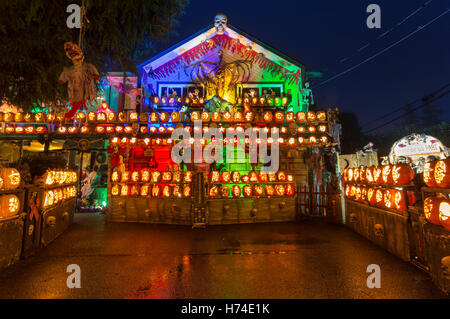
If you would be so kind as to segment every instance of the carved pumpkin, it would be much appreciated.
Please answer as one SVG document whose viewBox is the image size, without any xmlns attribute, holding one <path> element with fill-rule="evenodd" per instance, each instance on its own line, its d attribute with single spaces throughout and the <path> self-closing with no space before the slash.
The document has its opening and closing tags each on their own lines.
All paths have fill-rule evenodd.
<svg viewBox="0 0 450 319">
<path fill-rule="evenodd" d="M 111 177 L 111 181 L 116 182 L 118 182 L 120 179 L 120 172 L 118 171 L 114 171 L 113 173 L 112 171 Z"/>
<path fill-rule="evenodd" d="M 232 190 L 232 196 L 235 198 L 239 198 L 241 194 L 241 189 L 239 185 L 233 185 Z"/>
<path fill-rule="evenodd" d="M 365 187 L 361 187 L 361 201 L 363 202 L 367 201 L 367 188 Z"/>
<path fill-rule="evenodd" d="M 228 198 L 230 194 L 230 190 L 228 186 L 224 185 L 222 186 L 221 186 L 220 190 L 220 194 L 222 198 Z"/>
<path fill-rule="evenodd" d="M 346 198 L 350 198 L 350 193 L 351 187 L 350 185 L 346 185 L 345 190 L 345 196 Z"/>
<path fill-rule="evenodd" d="M 132 172 L 131 176 L 131 180 L 134 182 L 139 182 L 140 178 L 140 175 L 138 171 L 133 171 L 135 172 Z"/>
<path fill-rule="evenodd" d="M 287 196 L 293 196 L 295 193 L 295 189 L 293 184 L 287 184 L 285 187 L 285 192 Z"/>
<path fill-rule="evenodd" d="M 359 168 L 354 168 L 353 171 L 353 181 L 358 182 L 360 181 L 360 172 Z"/>
<path fill-rule="evenodd" d="M 253 193 L 253 190 L 251 185 L 244 185 L 243 188 L 243 193 L 245 197 L 251 197 Z"/>
<path fill-rule="evenodd" d="M 380 166 L 374 166 L 373 169 L 372 174 L 373 172 L 373 177 L 374 183 L 381 184 L 383 183 L 382 172 L 382 167 Z"/>
<path fill-rule="evenodd" d="M 371 167 L 367 167 L 365 171 L 365 179 L 367 183 L 374 183 L 373 172 L 374 167 L 372 165 Z"/>
<path fill-rule="evenodd" d="M 5 190 L 11 190 L 15 189 L 19 187 L 21 182 L 21 178 L 20 174 L 16 169 L 12 168 L 3 168 L 1 169 L 0 170 L 0 176 L 2 177 L 3 181 L 3 186 Z"/>
<path fill-rule="evenodd" d="M 404 212 L 406 211 L 406 207 L 405 198 L 404 200 L 403 192 L 399 190 L 394 190 L 394 199 L 395 209 L 399 211 Z"/>
<path fill-rule="evenodd" d="M 280 196 L 280 197 L 285 195 L 285 189 L 284 185 L 275 185 L 275 192 L 276 196 Z"/>
<path fill-rule="evenodd" d="M 139 185 L 132 185 L 131 188 L 131 196 L 139 196 L 140 192 L 140 188 Z"/>
<path fill-rule="evenodd" d="M 384 192 L 383 196 L 384 206 L 391 209 L 395 208 L 395 190 L 391 189 L 385 189 Z"/>
<path fill-rule="evenodd" d="M 392 167 L 392 180 L 395 185 L 406 185 L 410 184 L 414 177 L 414 172 L 410 166 L 411 165 L 405 164 L 397 164 Z"/>
<path fill-rule="evenodd" d="M 429 162 L 425 163 L 423 171 L 423 179 L 425 183 L 428 187 L 435 187 L 438 185 L 437 184 L 434 177 L 434 171 L 437 161 L 431 161 L 433 162 Z"/>
<path fill-rule="evenodd" d="M 117 184 L 113 185 L 112 184 L 111 190 L 111 194 L 114 196 L 118 196 L 120 191 L 120 186 Z"/>
<path fill-rule="evenodd" d="M 367 192 L 367 200 L 370 204 L 375 205 L 376 203 L 376 199 L 375 195 L 376 191 L 376 188 L 369 188 Z"/>
<path fill-rule="evenodd" d="M 223 171 L 220 178 L 223 183 L 229 183 L 231 179 L 231 175 L 230 172 L 226 171 Z"/>
<path fill-rule="evenodd" d="M 218 186 L 214 185 L 209 188 L 208 196 L 212 198 L 216 198 L 218 195 L 219 191 Z"/>
<path fill-rule="evenodd" d="M 299 122 L 305 122 L 306 118 L 306 114 L 303 112 L 297 112 L 296 117 L 296 121 Z"/>
<path fill-rule="evenodd" d="M 366 182 L 366 167 L 360 167 L 359 170 L 359 181 L 362 183 Z"/>
<path fill-rule="evenodd" d="M 5 218 L 13 216 L 19 213 L 20 209 L 20 202 L 19 198 L 15 195 L 11 194 L 7 195 L 5 195 L 0 197 L 0 218 Z"/>
<path fill-rule="evenodd" d="M 193 175 L 192 171 L 186 171 L 184 174 L 184 182 L 188 183 L 192 183 L 193 179 Z"/>
<path fill-rule="evenodd" d="M 445 199 L 441 201 L 439 205 L 439 221 L 442 226 L 447 230 L 450 230 L 450 199 Z"/>
<path fill-rule="evenodd" d="M 438 187 L 445 188 L 450 188 L 450 158 L 444 160 L 440 160 L 435 164 L 434 171 L 434 179 Z"/>
<path fill-rule="evenodd" d="M 426 198 L 423 205 L 424 205 L 424 213 L 426 218 L 430 223 L 438 225 L 440 224 L 439 217 L 439 206 L 443 199 L 442 198 L 434 197 L 430 197 Z"/>
<path fill-rule="evenodd" d="M 129 194 L 129 189 L 128 185 L 122 185 L 121 187 L 120 196 L 128 196 Z"/>
<path fill-rule="evenodd" d="M 386 166 L 382 166 L 382 182 L 385 184 L 392 184 L 392 165 L 384 165 Z"/>
<path fill-rule="evenodd" d="M 357 186 L 355 190 L 355 200 L 360 201 L 361 199 L 361 187 Z"/>
<path fill-rule="evenodd" d="M 161 187 L 158 185 L 153 185 L 152 187 L 151 196 L 154 197 L 160 197 L 161 195 Z"/>
<path fill-rule="evenodd" d="M 150 180 L 150 171 L 146 169 L 141 171 L 141 182 L 149 182 Z"/>
<path fill-rule="evenodd" d="M 162 173 L 158 171 L 152 171 L 151 174 L 151 181 L 152 183 L 156 183 L 160 182 Z"/>
<path fill-rule="evenodd" d="M 146 185 L 142 185 L 140 191 L 140 196 L 148 196 L 149 194 L 149 186 L 147 183 Z"/>
<path fill-rule="evenodd" d="M 267 197 L 275 196 L 274 195 L 275 191 L 273 186 L 271 185 L 265 185 L 265 192 Z"/>
<path fill-rule="evenodd" d="M 129 171 L 124 171 L 121 175 L 121 182 L 128 182 L 130 179 L 130 175 L 131 175 Z"/>
<path fill-rule="evenodd" d="M 375 190 L 375 204 L 378 206 L 384 206 L 384 193 L 383 189 L 379 188 Z"/>
<path fill-rule="evenodd" d="M 231 175 L 231 179 L 233 183 L 239 183 L 240 181 L 240 175 L 239 171 L 233 171 Z"/>
</svg>

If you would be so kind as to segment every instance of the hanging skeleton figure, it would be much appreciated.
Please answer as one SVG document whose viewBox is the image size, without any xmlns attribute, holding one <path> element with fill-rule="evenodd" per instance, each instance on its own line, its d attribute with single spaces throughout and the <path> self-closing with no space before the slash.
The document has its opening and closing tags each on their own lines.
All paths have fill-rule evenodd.
<svg viewBox="0 0 450 319">
<path fill-rule="evenodd" d="M 86 102 L 94 100 L 96 93 L 94 81 L 99 83 L 99 74 L 95 66 L 84 62 L 84 54 L 78 45 L 71 42 L 66 42 L 64 45 L 64 49 L 67 57 L 72 60 L 73 66 L 64 69 L 59 78 L 58 82 L 61 84 L 68 82 L 68 96 L 71 107 L 70 111 L 64 116 L 69 119 L 73 117 L 80 108 L 87 111 Z"/>
<path fill-rule="evenodd" d="M 228 110 L 230 103 L 234 103 L 235 86 L 236 84 L 248 81 L 250 75 L 252 64 L 250 61 L 242 60 L 237 60 L 228 63 L 224 63 L 223 55 L 223 51 L 221 48 L 218 52 L 219 61 L 217 62 L 206 61 L 202 60 L 185 67 L 185 71 L 187 75 L 190 75 L 192 82 L 201 85 L 207 89 L 208 95 L 212 97 L 211 100 L 215 103 L 210 103 L 210 111 L 224 112 Z"/>
</svg>

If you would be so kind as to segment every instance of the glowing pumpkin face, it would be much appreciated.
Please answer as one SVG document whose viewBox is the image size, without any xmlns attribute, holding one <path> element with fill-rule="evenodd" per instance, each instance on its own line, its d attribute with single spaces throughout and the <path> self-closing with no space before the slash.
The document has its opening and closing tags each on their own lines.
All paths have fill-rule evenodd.
<svg viewBox="0 0 450 319">
<path fill-rule="evenodd" d="M 140 196 L 148 196 L 149 192 L 149 185 L 142 185 L 140 191 Z"/>
<path fill-rule="evenodd" d="M 149 182 L 150 180 L 150 171 L 148 170 L 142 170 L 141 173 L 141 181 L 144 182 Z"/>
<path fill-rule="evenodd" d="M 392 166 L 390 165 L 386 165 L 382 167 L 382 180 L 384 184 L 392 184 L 392 174 L 391 176 L 392 170 Z"/>
<path fill-rule="evenodd" d="M 440 160 L 435 164 L 434 173 L 434 179 L 438 187 L 445 188 L 449 188 L 450 186 L 450 158 L 444 160 Z"/>
<path fill-rule="evenodd" d="M 165 185 L 162 190 L 162 196 L 167 198 L 168 197 L 172 196 L 171 195 L 171 187 L 169 185 Z"/>
<path fill-rule="evenodd" d="M 275 196 L 274 195 L 275 191 L 272 185 L 266 185 L 265 188 L 265 192 L 267 197 Z"/>
<path fill-rule="evenodd" d="M 231 175 L 230 172 L 226 171 L 223 171 L 221 174 L 221 181 L 224 183 L 229 183 L 231 179 Z"/>
<path fill-rule="evenodd" d="M 361 189 L 360 187 L 356 187 L 355 194 L 355 200 L 360 201 L 361 199 Z"/>
<path fill-rule="evenodd" d="M 293 185 L 291 184 L 287 184 L 285 187 L 285 192 L 287 196 L 293 196 L 295 193 L 295 189 Z"/>
<path fill-rule="evenodd" d="M 405 200 L 403 194 L 403 192 L 399 190 L 395 190 L 394 193 L 394 199 L 395 209 L 399 211 L 404 212 L 406 211 L 406 207 Z"/>
<path fill-rule="evenodd" d="M 161 172 L 157 171 L 153 171 L 152 173 L 151 171 L 151 181 L 152 183 L 156 183 L 160 182 L 161 178 Z"/>
<path fill-rule="evenodd" d="M 251 197 L 253 192 L 252 186 L 248 185 L 244 185 L 243 188 L 243 193 L 245 197 Z"/>
<path fill-rule="evenodd" d="M 5 218 L 13 216 L 19 213 L 20 209 L 20 201 L 18 197 L 15 195 L 11 194 L 9 195 L 5 195 L 0 197 L 0 218 Z"/>
<path fill-rule="evenodd" d="M 258 176 L 256 172 L 254 171 L 250 171 L 248 174 L 249 181 L 250 183 L 254 183 L 258 182 Z"/>
<path fill-rule="evenodd" d="M 394 201 L 395 197 L 395 193 L 394 190 L 392 190 L 388 189 L 384 191 L 384 195 L 383 198 L 384 202 L 384 206 L 387 208 L 393 208 L 395 207 L 395 203 Z"/>
<path fill-rule="evenodd" d="M 310 121 L 311 122 L 316 120 L 316 113 L 313 111 L 308 111 L 306 115 L 307 122 L 308 121 Z"/>
<path fill-rule="evenodd" d="M 285 194 L 285 189 L 284 185 L 275 185 L 275 192 L 276 196 L 284 196 Z"/>
<path fill-rule="evenodd" d="M 439 221 L 442 226 L 447 230 L 450 230 L 450 199 L 444 199 L 439 205 Z"/>
<path fill-rule="evenodd" d="M 382 168 L 379 166 L 375 166 L 373 169 L 373 177 L 374 183 L 376 183 L 381 184 L 383 182 L 382 175 Z"/>
<path fill-rule="evenodd" d="M 230 190 L 229 187 L 224 185 L 225 186 L 222 186 L 220 190 L 221 196 L 223 198 L 228 198 L 230 194 Z"/>
<path fill-rule="evenodd" d="M 365 171 L 366 175 L 365 180 L 369 183 L 374 183 L 373 172 L 373 168 L 375 167 L 367 167 Z"/>
<path fill-rule="evenodd" d="M 262 183 L 266 183 L 268 181 L 268 177 L 266 173 L 260 172 L 258 175 L 259 182 Z"/>
<path fill-rule="evenodd" d="M 131 190 L 131 196 L 138 196 L 140 193 L 139 185 L 132 185 Z"/>
<path fill-rule="evenodd" d="M 424 204 L 424 214 L 426 218 L 429 222 L 433 224 L 438 225 L 440 224 L 439 215 L 439 207 L 442 201 L 442 198 L 434 197 L 429 197 L 425 199 Z"/>
<path fill-rule="evenodd" d="M 184 182 L 188 183 L 192 183 L 193 179 L 193 175 L 192 171 L 186 171 L 184 174 Z"/>
<path fill-rule="evenodd" d="M 214 185 L 215 186 L 211 186 L 208 193 L 208 196 L 212 198 L 216 198 L 218 195 L 219 191 L 218 186 Z"/>
<path fill-rule="evenodd" d="M 241 194 L 241 189 L 239 185 L 233 185 L 232 190 L 232 196 L 235 198 L 239 198 Z"/>
<path fill-rule="evenodd" d="M 296 121 L 299 122 L 305 122 L 306 120 L 306 114 L 303 112 L 297 112 L 296 117 Z"/>
<path fill-rule="evenodd" d="M 3 188 L 6 190 L 11 190 L 15 189 L 19 187 L 21 182 L 21 176 L 20 174 L 16 169 L 12 168 L 4 168 L 0 169 L 0 175 L 3 181 Z"/>
<path fill-rule="evenodd" d="M 233 171 L 231 175 L 231 179 L 233 183 L 239 183 L 240 181 L 240 175 L 239 171 Z"/>
<path fill-rule="evenodd" d="M 154 197 L 160 197 L 161 195 L 161 187 L 158 185 L 153 185 L 152 190 L 151 196 Z"/>
<path fill-rule="evenodd" d="M 256 184 L 258 185 L 254 185 L 254 194 L 256 197 L 260 197 L 264 196 L 264 189 L 262 185 Z"/>
<path fill-rule="evenodd" d="M 377 189 L 375 193 L 375 197 L 376 205 L 380 206 L 384 206 L 384 202 L 383 201 L 384 197 L 383 190 L 379 188 L 380 189 Z"/>
<path fill-rule="evenodd" d="M 359 168 L 354 168 L 353 171 L 353 179 L 355 182 L 359 182 L 359 178 L 360 174 Z"/>
<path fill-rule="evenodd" d="M 277 178 L 279 182 L 283 182 L 286 181 L 286 176 L 285 172 L 281 171 L 280 170 L 277 174 Z"/>
<path fill-rule="evenodd" d="M 392 167 L 392 179 L 394 184 L 397 185 L 405 185 L 410 184 L 414 177 L 414 172 L 411 167 L 407 164 L 397 164 Z"/>
<path fill-rule="evenodd" d="M 345 190 L 345 194 L 346 198 L 350 198 L 350 193 L 351 187 L 350 185 L 346 185 Z"/>
<path fill-rule="evenodd" d="M 363 202 L 367 200 L 367 188 L 363 187 L 361 189 L 361 201 L 363 201 Z"/>
<path fill-rule="evenodd" d="M 131 176 L 131 180 L 134 182 L 139 182 L 140 178 L 140 175 L 138 171 L 134 171 Z"/>
<path fill-rule="evenodd" d="M 185 187 L 184 185 L 183 192 L 183 196 L 186 197 L 191 197 L 192 193 L 192 191 L 191 186 L 187 185 Z"/>
<path fill-rule="evenodd" d="M 375 205 L 376 203 L 376 196 L 375 198 L 376 189 L 372 188 L 369 188 L 367 192 L 367 199 L 370 204 Z"/>
<path fill-rule="evenodd" d="M 432 161 L 434 162 L 429 162 L 425 163 L 423 171 L 423 179 L 425 183 L 428 187 L 436 187 L 437 185 L 434 178 L 434 171 L 437 161 Z"/>
<path fill-rule="evenodd" d="M 128 182 L 130 179 L 130 172 L 128 171 L 124 171 L 122 174 L 121 178 L 121 182 Z"/>
<path fill-rule="evenodd" d="M 171 182 L 172 178 L 172 173 L 167 171 L 168 172 L 164 172 L 162 176 L 163 183 L 164 182 Z"/>
<path fill-rule="evenodd" d="M 120 195 L 123 196 L 128 196 L 129 192 L 129 188 L 128 185 L 123 185 L 122 184 L 121 189 Z"/>
<path fill-rule="evenodd" d="M 173 181 L 174 183 L 178 183 L 181 182 L 181 176 L 182 176 L 180 171 L 176 171 L 174 172 L 173 173 Z"/>
<path fill-rule="evenodd" d="M 359 168 L 359 181 L 363 183 L 366 182 L 366 167 L 363 167 Z"/>
</svg>

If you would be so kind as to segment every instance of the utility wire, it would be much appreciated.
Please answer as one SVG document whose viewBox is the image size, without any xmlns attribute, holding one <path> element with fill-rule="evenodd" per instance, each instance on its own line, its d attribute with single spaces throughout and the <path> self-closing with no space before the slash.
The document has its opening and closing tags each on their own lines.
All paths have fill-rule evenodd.
<svg viewBox="0 0 450 319">
<path fill-rule="evenodd" d="M 352 67 L 320 83 L 319 83 L 317 87 L 319 87 L 345 74 L 372 60 L 378 56 L 404 41 L 434 22 L 446 14 L 450 11 L 450 9 L 448 9 L 436 17 L 434 18 L 424 25 L 420 26 L 414 31 L 410 33 L 406 36 L 402 38 L 398 41 L 392 44 L 386 48 L 382 50 L 368 58 Z"/>
<path fill-rule="evenodd" d="M 363 124 L 361 125 L 363 126 L 367 126 L 365 125 L 370 124 L 376 122 L 385 118 L 404 109 L 406 106 L 407 105 L 412 105 L 422 100 L 424 98 L 419 98 L 415 100 L 395 109 L 384 115 L 374 120 L 372 120 Z M 426 95 L 427 96 L 432 96 L 437 94 L 449 86 L 450 86 L 450 84 L 447 84 L 442 87 Z"/>
<path fill-rule="evenodd" d="M 378 36 L 371 42 L 364 45 L 357 50 L 353 55 L 342 58 L 339 62 L 341 63 L 346 61 L 352 58 L 368 47 L 372 45 L 378 40 L 384 37 L 391 32 L 397 28 L 405 22 L 411 18 L 426 7 L 433 1 L 431 0 L 430 0 L 426 2 L 420 7 L 404 18 L 399 22 L 393 26 L 392 25 L 389 29 Z"/>
<path fill-rule="evenodd" d="M 392 123 L 404 117 L 405 115 L 413 112 L 428 105 L 433 102 L 445 96 L 450 93 L 450 89 L 437 97 L 431 98 L 430 95 L 424 97 L 423 100 L 426 100 L 426 102 L 419 106 L 418 106 L 410 111 L 387 122 L 369 130 L 363 132 L 363 134 L 366 134 L 373 131 Z"/>
</svg>

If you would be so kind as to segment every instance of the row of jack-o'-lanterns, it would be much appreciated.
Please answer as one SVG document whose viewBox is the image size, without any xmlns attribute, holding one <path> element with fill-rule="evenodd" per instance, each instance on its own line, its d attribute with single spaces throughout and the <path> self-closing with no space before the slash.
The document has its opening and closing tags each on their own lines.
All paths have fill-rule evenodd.
<svg viewBox="0 0 450 319">
<path fill-rule="evenodd" d="M 425 217 L 430 223 L 443 226 L 445 229 L 450 230 L 450 199 L 437 197 L 427 197 L 425 200 L 423 205 Z"/>
<path fill-rule="evenodd" d="M 414 177 L 414 172 L 411 167 L 407 164 L 402 164 L 375 166 L 355 168 L 347 168 L 344 172 L 344 182 L 351 182 L 373 184 L 402 185 L 407 185 L 411 183 Z"/>
<path fill-rule="evenodd" d="M 13 190 L 19 187 L 21 183 L 21 176 L 19 172 L 15 169 L 13 168 L 0 168 L 0 191 L 9 190 Z"/>
<path fill-rule="evenodd" d="M 159 171 L 152 171 L 144 169 L 140 171 L 132 171 L 134 172 L 126 171 L 122 172 L 116 171 L 112 172 L 111 177 L 111 182 L 125 182 L 123 183 L 132 182 L 157 183 L 179 183 L 183 181 L 185 183 L 191 183 L 193 178 L 193 171 L 180 172 L 182 171 L 176 171 L 172 172 L 168 171 L 163 172 Z"/>
<path fill-rule="evenodd" d="M 446 188 L 450 188 L 450 158 L 446 158 L 448 159 L 434 161 L 425 163 L 423 171 L 423 179 L 426 185 L 430 187 Z"/>
<path fill-rule="evenodd" d="M 72 184 L 77 182 L 77 174 L 75 171 L 65 170 L 48 170 L 44 175 L 44 182 L 46 186 L 59 185 L 68 184 Z"/>
<path fill-rule="evenodd" d="M 345 190 L 345 194 L 346 198 L 355 200 L 361 202 L 365 202 L 377 206 L 397 210 L 403 212 L 407 209 L 403 191 L 395 189 L 389 189 L 373 187 L 365 187 L 353 185 L 346 185 Z M 413 197 L 408 199 L 411 201 L 414 201 Z"/>
<path fill-rule="evenodd" d="M 76 197 L 77 193 L 76 188 L 76 186 L 72 185 L 73 186 L 61 187 L 55 188 L 50 190 L 46 190 L 44 193 L 44 197 L 43 208 L 49 208 L 62 202 Z"/>
<path fill-rule="evenodd" d="M 231 171 L 233 172 L 225 171 L 220 172 L 218 171 L 212 171 L 209 175 L 209 179 L 210 183 L 247 183 L 252 183 L 283 182 L 293 182 L 293 175 L 287 175 L 284 171 L 280 171 L 276 173 L 271 173 L 267 174 L 263 172 L 250 171 L 247 175 L 241 175 L 239 171 Z"/>
<path fill-rule="evenodd" d="M 188 198 L 192 196 L 192 187 L 189 185 L 180 186 L 180 185 L 171 186 L 171 185 L 146 184 L 142 185 L 134 184 L 125 184 L 121 185 L 117 184 L 113 184 L 111 188 L 111 196 L 140 196 L 144 197 L 167 198 L 175 197 L 173 198 Z"/>
<path fill-rule="evenodd" d="M 242 187 L 239 185 L 233 185 L 231 188 L 231 195 L 233 198 L 246 197 L 271 197 L 275 196 L 279 197 L 286 196 L 292 196 L 296 193 L 293 184 L 279 184 L 273 185 L 269 184 L 263 185 L 257 184 L 255 185 L 243 185 Z M 230 187 L 226 185 L 210 185 L 208 192 L 208 197 L 211 198 L 228 198 L 230 195 Z"/>
<path fill-rule="evenodd" d="M 20 211 L 21 204 L 19 199 L 16 195 L 12 194 L 7 194 L 9 195 L 4 195 L 0 196 L 0 219 L 2 218 L 6 218 L 11 217 L 18 214 Z"/>
</svg>

